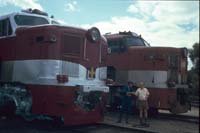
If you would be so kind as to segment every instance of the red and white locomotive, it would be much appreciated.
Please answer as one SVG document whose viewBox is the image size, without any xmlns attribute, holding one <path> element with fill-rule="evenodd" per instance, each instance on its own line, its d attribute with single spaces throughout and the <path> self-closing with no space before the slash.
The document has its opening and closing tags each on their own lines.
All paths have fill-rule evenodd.
<svg viewBox="0 0 200 133">
<path fill-rule="evenodd" d="M 23 116 L 26 118 L 30 118 L 40 116 L 48 116 L 59 118 L 67 125 L 72 125 L 93 123 L 102 120 L 103 116 L 105 96 L 109 89 L 105 84 L 103 79 L 106 79 L 106 70 L 105 63 L 107 51 L 107 45 L 106 40 L 100 33 L 98 29 L 94 27 L 88 30 L 74 27 L 60 25 L 54 20 L 48 17 L 47 13 L 37 10 L 28 9 L 21 12 L 9 14 L 0 17 L 0 109 L 2 112 L 8 109 L 15 113 Z"/>
<path fill-rule="evenodd" d="M 157 47 L 152 47 L 139 35 L 135 33 L 131 32 L 120 32 L 116 34 L 106 34 L 105 36 L 108 42 L 109 52 L 107 63 L 108 68 L 107 73 L 108 78 L 114 80 L 115 84 L 111 84 L 110 89 L 110 97 L 109 103 L 113 109 L 116 104 L 114 98 L 117 92 L 117 87 L 124 84 L 127 84 L 128 81 L 132 81 L 136 83 L 143 81 L 150 92 L 149 105 L 151 110 L 157 112 L 158 109 L 164 109 L 169 110 L 173 113 L 182 113 L 187 112 L 190 108 L 190 104 L 188 100 L 187 72 L 187 48 Z"/>
</svg>

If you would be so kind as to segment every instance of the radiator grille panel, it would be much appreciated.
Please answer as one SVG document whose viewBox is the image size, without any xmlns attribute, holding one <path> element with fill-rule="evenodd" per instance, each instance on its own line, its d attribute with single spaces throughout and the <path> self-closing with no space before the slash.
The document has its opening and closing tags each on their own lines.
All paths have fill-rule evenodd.
<svg viewBox="0 0 200 133">
<path fill-rule="evenodd" d="M 65 33 L 63 36 L 63 50 L 65 55 L 67 55 L 80 56 L 81 50 L 81 45 L 83 45 L 84 41 L 83 37 L 77 36 L 79 35 L 75 35 L 67 34 Z"/>
</svg>

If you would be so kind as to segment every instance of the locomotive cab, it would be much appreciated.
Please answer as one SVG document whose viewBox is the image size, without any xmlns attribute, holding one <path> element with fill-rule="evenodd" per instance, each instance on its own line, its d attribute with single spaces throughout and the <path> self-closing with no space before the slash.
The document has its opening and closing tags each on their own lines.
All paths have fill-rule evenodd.
<svg viewBox="0 0 200 133">
<path fill-rule="evenodd" d="M 130 32 L 119 32 L 119 34 L 115 34 L 109 35 L 110 34 L 105 34 L 105 38 L 106 37 L 108 42 L 109 52 L 110 54 L 117 53 L 123 53 L 127 52 L 130 47 L 136 47 L 134 46 L 144 47 L 148 47 L 151 45 L 141 37 L 142 36 L 137 34 L 133 32 L 128 31 Z"/>
<path fill-rule="evenodd" d="M 49 18 L 47 13 L 40 11 L 36 9 L 32 10 L 33 9 L 30 9 L 26 10 L 22 10 L 22 12 L 18 13 L 14 13 L 3 16 L 0 17 L 0 38 L 5 37 L 14 36 L 16 35 L 15 32 L 17 28 L 24 27 L 33 26 L 42 25 L 55 24 L 59 25 L 59 23 L 51 18 Z"/>
</svg>

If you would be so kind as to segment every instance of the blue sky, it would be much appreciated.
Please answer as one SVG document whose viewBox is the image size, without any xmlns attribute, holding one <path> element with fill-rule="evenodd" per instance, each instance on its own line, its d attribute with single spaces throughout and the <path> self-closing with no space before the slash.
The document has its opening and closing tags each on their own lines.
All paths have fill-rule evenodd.
<svg viewBox="0 0 200 133">
<path fill-rule="evenodd" d="M 78 0 L 12 0 L 0 0 L 0 15 L 8 13 L 20 11 L 21 9 L 34 8 L 40 9 L 49 13 L 49 15 L 54 15 L 55 19 L 64 24 L 86 28 L 91 28 L 89 27 L 95 26 L 99 28 L 102 34 L 109 32 L 114 33 L 121 31 L 132 31 L 142 35 L 152 46 L 184 47 L 191 48 L 194 43 L 199 41 L 199 1 L 164 1 L 142 0 Z"/>
</svg>

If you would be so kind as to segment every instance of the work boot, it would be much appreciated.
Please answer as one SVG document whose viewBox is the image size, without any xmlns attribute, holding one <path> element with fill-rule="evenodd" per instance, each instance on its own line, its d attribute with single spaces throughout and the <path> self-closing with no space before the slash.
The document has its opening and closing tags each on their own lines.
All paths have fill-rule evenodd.
<svg viewBox="0 0 200 133">
<path fill-rule="evenodd" d="M 126 114 L 126 124 L 130 123 L 128 121 L 128 114 Z"/>
<path fill-rule="evenodd" d="M 118 121 L 117 122 L 117 123 L 121 123 L 122 117 L 122 113 L 120 112 Z"/>
<path fill-rule="evenodd" d="M 148 127 L 149 125 L 147 122 L 147 118 L 144 118 L 144 125 Z"/>
<path fill-rule="evenodd" d="M 143 125 L 143 122 L 141 117 L 140 120 L 140 125 Z"/>
<path fill-rule="evenodd" d="M 121 123 L 120 119 L 119 121 L 118 119 L 117 123 Z"/>
</svg>

